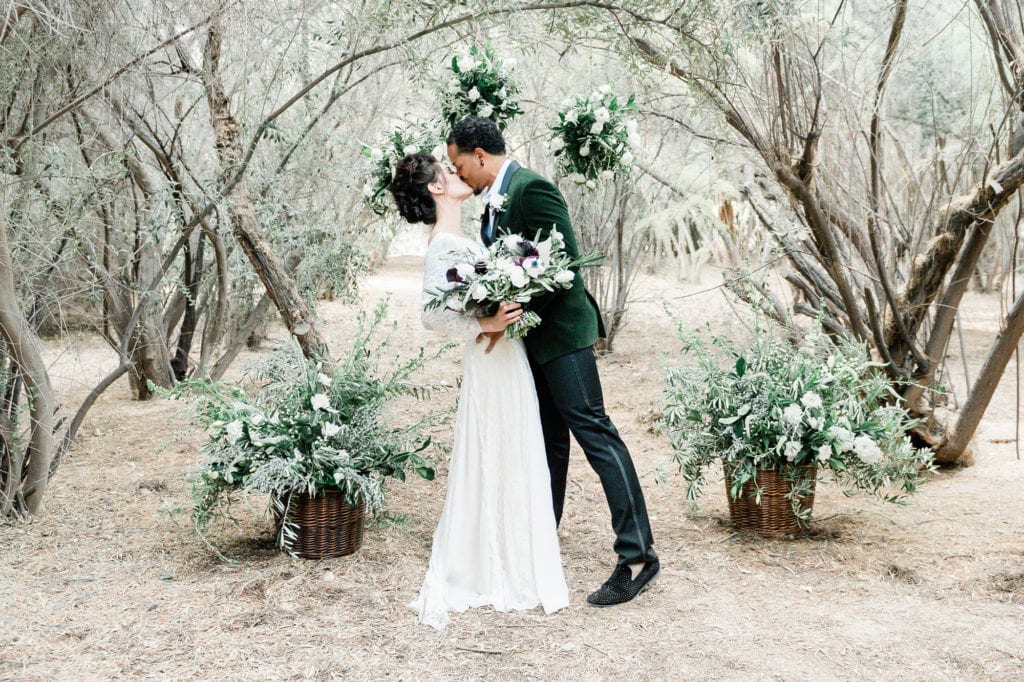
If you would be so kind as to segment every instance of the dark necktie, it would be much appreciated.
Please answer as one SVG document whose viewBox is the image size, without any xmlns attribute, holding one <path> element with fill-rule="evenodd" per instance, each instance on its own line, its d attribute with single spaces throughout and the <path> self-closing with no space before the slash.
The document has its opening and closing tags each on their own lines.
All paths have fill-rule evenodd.
<svg viewBox="0 0 1024 682">
<path fill-rule="evenodd" d="M 493 236 L 490 223 L 490 209 L 489 205 L 485 207 L 481 217 L 481 240 L 485 246 L 490 246 L 493 241 Z"/>
</svg>

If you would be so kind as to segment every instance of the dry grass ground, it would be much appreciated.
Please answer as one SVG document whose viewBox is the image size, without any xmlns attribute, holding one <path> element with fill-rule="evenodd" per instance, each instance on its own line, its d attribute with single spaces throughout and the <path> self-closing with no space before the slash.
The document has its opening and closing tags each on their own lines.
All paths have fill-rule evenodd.
<svg viewBox="0 0 1024 682">
<path fill-rule="evenodd" d="M 656 471 L 668 461 L 667 441 L 649 428 L 658 403 L 663 362 L 679 349 L 662 300 L 690 323 L 734 324 L 710 276 L 702 285 L 680 285 L 663 278 L 646 279 L 614 354 L 600 360 L 608 408 L 630 446 L 646 487 L 663 573 L 657 585 L 628 606 L 601 610 L 587 607 L 584 596 L 607 576 L 614 562 L 606 506 L 596 478 L 577 451 L 561 535 L 572 606 L 550 617 L 538 612 L 503 614 L 485 608 L 456 615 L 445 634 L 418 625 L 406 604 L 415 597 L 429 556 L 431 534 L 444 500 L 444 465 L 437 481 L 391 485 L 391 507 L 408 521 L 397 529 L 369 529 L 361 551 L 350 557 L 318 562 L 291 559 L 273 550 L 269 522 L 241 511 L 242 525 L 220 533 L 221 548 L 238 562 L 222 563 L 193 535 L 188 517 L 189 494 L 184 475 L 196 459 L 202 435 L 175 415 L 179 405 L 162 401 L 132 403 L 126 384 L 112 387 L 91 413 L 81 441 L 54 481 L 46 515 L 32 522 L 0 526 L 0 679 L 76 679 L 731 679 L 1021 679 L 1024 674 L 1024 466 L 1014 455 L 1013 378 L 1007 378 L 981 433 L 977 466 L 935 475 L 907 510 L 843 496 L 825 482 L 814 502 L 818 520 L 808 538 L 790 541 L 745 537 L 730 530 L 720 482 L 694 508 L 688 505 L 678 476 L 656 485 Z M 400 348 L 438 343 L 418 325 L 420 263 L 414 256 L 394 259 L 365 286 L 367 302 L 390 292 Z M 84 337 L 50 349 L 54 372 L 69 395 L 84 391 L 112 362 L 97 340 Z M 965 310 L 970 363 L 977 367 L 999 310 L 994 301 L 976 297 Z M 321 307 L 328 335 L 340 345 L 351 327 L 353 308 L 329 302 Z M 458 376 L 457 351 L 431 369 L 434 378 Z"/>
</svg>

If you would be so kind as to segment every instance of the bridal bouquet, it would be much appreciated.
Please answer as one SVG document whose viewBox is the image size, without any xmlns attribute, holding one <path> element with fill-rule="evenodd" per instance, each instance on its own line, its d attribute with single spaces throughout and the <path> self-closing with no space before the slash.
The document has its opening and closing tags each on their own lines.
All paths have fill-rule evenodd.
<svg viewBox="0 0 1024 682">
<path fill-rule="evenodd" d="M 601 264 L 604 255 L 596 253 L 572 258 L 566 253 L 563 235 L 553 229 L 549 237 L 541 241 L 531 241 L 514 234 L 501 237 L 492 244 L 486 257 L 482 259 L 472 250 L 456 252 L 456 265 L 447 271 L 447 283 L 441 290 L 428 292 L 431 298 L 425 307 L 429 309 L 443 307 L 462 313 L 478 317 L 494 315 L 500 302 L 513 301 L 526 304 L 539 294 L 572 287 L 576 274 L 573 268 L 597 266 Z M 509 338 L 521 338 L 542 321 L 535 311 L 525 310 L 520 319 L 506 329 L 505 336 Z"/>
</svg>

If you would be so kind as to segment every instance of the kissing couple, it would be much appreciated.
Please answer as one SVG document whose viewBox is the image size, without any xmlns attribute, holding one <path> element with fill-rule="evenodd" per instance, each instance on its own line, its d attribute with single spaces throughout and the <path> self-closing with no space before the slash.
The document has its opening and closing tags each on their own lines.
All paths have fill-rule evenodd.
<svg viewBox="0 0 1024 682">
<path fill-rule="evenodd" d="M 422 317 L 424 327 L 464 341 L 463 372 L 444 509 L 435 532 L 428 569 L 417 600 L 412 604 L 421 622 L 444 630 L 450 612 L 488 605 L 499 611 L 532 609 L 539 605 L 549 614 L 569 605 L 557 531 L 565 500 L 571 433 L 600 479 L 611 515 L 617 564 L 610 578 L 586 599 L 593 606 L 612 606 L 632 600 L 659 575 L 659 566 L 642 491 L 631 456 L 606 412 L 592 345 L 605 333 L 597 306 L 577 270 L 571 287 L 532 298 L 529 305 L 543 320 L 522 339 L 508 339 L 503 332 L 524 313 L 519 303 L 503 302 L 491 317 L 477 317 L 442 307 L 425 307 Z M 445 139 L 452 169 L 428 154 L 408 155 L 399 162 L 389 189 L 401 214 L 408 222 L 432 225 L 424 265 L 424 302 L 443 287 L 460 251 L 475 250 L 482 258 L 493 241 L 509 233 L 540 242 L 557 229 L 571 258 L 580 255 L 565 200 L 553 183 L 509 158 L 501 131 L 492 120 L 471 115 L 458 122 Z M 479 243 L 462 231 L 462 203 L 472 195 L 481 195 L 487 208 L 481 218 Z"/>
</svg>

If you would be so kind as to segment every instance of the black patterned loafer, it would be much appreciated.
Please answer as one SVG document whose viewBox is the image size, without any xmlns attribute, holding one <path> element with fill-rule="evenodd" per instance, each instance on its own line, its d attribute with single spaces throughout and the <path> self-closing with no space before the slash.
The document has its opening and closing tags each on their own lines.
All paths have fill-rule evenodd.
<svg viewBox="0 0 1024 682">
<path fill-rule="evenodd" d="M 587 602 L 594 606 L 601 607 L 613 606 L 630 601 L 656 581 L 660 572 L 660 561 L 655 559 L 644 566 L 635 579 L 631 578 L 632 572 L 629 566 L 624 564 L 617 566 L 611 577 L 596 591 L 587 597 Z"/>
</svg>

